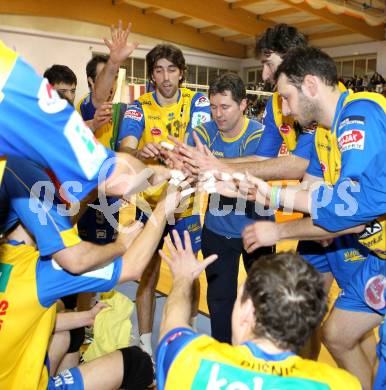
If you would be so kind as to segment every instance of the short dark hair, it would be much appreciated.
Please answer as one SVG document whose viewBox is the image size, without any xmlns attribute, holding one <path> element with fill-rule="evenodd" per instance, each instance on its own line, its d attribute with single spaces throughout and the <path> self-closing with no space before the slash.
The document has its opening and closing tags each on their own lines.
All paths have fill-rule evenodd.
<svg viewBox="0 0 386 390">
<path fill-rule="evenodd" d="M 86 74 L 88 79 L 90 77 L 95 83 L 96 77 L 96 72 L 98 63 L 102 63 L 106 64 L 108 60 L 108 56 L 98 55 L 96 55 L 87 63 L 86 68 Z M 91 86 L 89 82 L 88 83 L 89 88 L 91 88 Z"/>
<path fill-rule="evenodd" d="M 320 77 L 326 85 L 333 86 L 338 85 L 338 76 L 335 62 L 330 56 L 318 48 L 312 47 L 299 47 L 289 51 L 278 68 L 275 75 L 276 82 L 282 72 L 284 73 L 292 84 L 298 88 L 301 86 L 306 75 L 314 75 Z"/>
<path fill-rule="evenodd" d="M 273 52 L 277 54 L 282 57 L 292 48 L 299 47 L 303 47 L 307 45 L 307 41 L 306 37 L 302 34 L 294 27 L 290 26 L 286 24 L 279 24 L 272 27 L 268 28 L 261 36 L 257 38 L 255 51 L 258 58 L 263 54 L 269 54 Z"/>
<path fill-rule="evenodd" d="M 231 73 L 227 73 L 217 77 L 215 80 L 210 83 L 209 88 L 208 95 L 209 97 L 218 93 L 222 94 L 226 91 L 231 91 L 232 99 L 239 104 L 240 104 L 243 99 L 246 99 L 246 91 L 244 83 L 241 78 L 237 74 Z"/>
<path fill-rule="evenodd" d="M 256 316 L 256 323 L 254 331 L 256 337 L 263 337 L 268 339 L 279 348 L 298 352 L 312 333 L 319 325 L 327 310 L 327 295 L 324 288 L 323 278 L 320 273 L 298 255 L 290 252 L 275 254 L 260 257 L 253 265 L 247 276 L 241 301 L 249 299 L 253 302 Z"/>
<path fill-rule="evenodd" d="M 186 68 L 185 59 L 181 50 L 177 47 L 173 45 L 169 44 L 157 44 L 151 51 L 147 53 L 146 57 L 147 73 L 149 81 L 153 84 L 152 74 L 156 65 L 157 61 L 161 59 L 166 59 L 175 65 L 181 72 L 182 77 L 180 81 L 180 85 L 184 81 Z"/>
<path fill-rule="evenodd" d="M 64 65 L 62 65 L 54 64 L 44 72 L 43 77 L 47 78 L 50 84 L 58 84 L 62 82 L 66 84 L 72 85 L 73 84 L 77 85 L 77 78 L 74 72 L 68 67 Z"/>
</svg>

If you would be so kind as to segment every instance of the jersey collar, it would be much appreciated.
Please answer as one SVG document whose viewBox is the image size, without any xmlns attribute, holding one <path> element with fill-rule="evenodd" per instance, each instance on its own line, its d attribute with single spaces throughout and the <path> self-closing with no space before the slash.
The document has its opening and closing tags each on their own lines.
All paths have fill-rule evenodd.
<svg viewBox="0 0 386 390">
<path fill-rule="evenodd" d="M 339 117 L 342 109 L 343 104 L 345 100 L 349 93 L 349 91 L 347 90 L 340 95 L 336 108 L 332 125 L 331 130 L 333 132 L 337 123 Z"/>
<path fill-rule="evenodd" d="M 257 345 L 250 341 L 248 341 L 243 344 L 245 345 L 249 348 L 252 353 L 256 358 L 260 358 L 264 360 L 271 361 L 282 361 L 290 357 L 295 356 L 296 356 L 296 354 L 292 352 L 284 352 L 276 354 L 270 354 L 265 352 L 257 346 Z"/>
</svg>

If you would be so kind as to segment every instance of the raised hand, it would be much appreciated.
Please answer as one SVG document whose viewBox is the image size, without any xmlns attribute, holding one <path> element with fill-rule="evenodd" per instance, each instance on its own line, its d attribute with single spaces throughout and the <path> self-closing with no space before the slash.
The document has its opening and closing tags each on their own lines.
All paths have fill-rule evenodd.
<svg viewBox="0 0 386 390">
<path fill-rule="evenodd" d="M 115 64 L 119 65 L 127 59 L 138 46 L 138 42 L 126 42 L 130 34 L 131 27 L 131 23 L 129 23 L 127 28 L 123 31 L 122 25 L 122 21 L 120 20 L 118 21 L 118 25 L 116 28 L 113 24 L 111 27 L 111 41 L 104 37 L 104 41 L 110 52 L 110 61 Z"/>
<path fill-rule="evenodd" d="M 176 230 L 173 230 L 174 245 L 169 237 L 166 237 L 165 242 L 169 251 L 170 255 L 167 255 L 164 251 L 160 250 L 159 253 L 168 265 L 172 273 L 174 279 L 185 278 L 192 280 L 196 279 L 205 268 L 219 257 L 216 255 L 212 255 L 199 262 L 193 252 L 190 237 L 188 232 L 184 230 L 184 237 L 185 249 L 182 243 L 179 235 Z"/>
</svg>

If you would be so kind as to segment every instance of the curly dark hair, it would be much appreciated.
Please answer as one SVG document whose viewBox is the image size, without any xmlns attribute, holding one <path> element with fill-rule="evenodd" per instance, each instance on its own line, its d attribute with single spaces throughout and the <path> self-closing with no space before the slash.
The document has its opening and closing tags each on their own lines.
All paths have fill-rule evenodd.
<svg viewBox="0 0 386 390">
<path fill-rule="evenodd" d="M 208 95 L 209 97 L 216 94 L 220 93 L 224 93 L 226 91 L 231 91 L 232 99 L 239 104 L 240 104 L 243 99 L 246 99 L 246 91 L 244 83 L 241 78 L 237 74 L 231 73 L 227 73 L 217 77 L 215 80 L 210 83 L 209 88 Z"/>
<path fill-rule="evenodd" d="M 185 59 L 181 50 L 177 47 L 173 45 L 169 44 L 157 44 L 146 56 L 147 74 L 150 82 L 153 83 L 152 76 L 155 67 L 158 60 L 162 59 L 166 59 L 175 65 L 181 72 L 181 76 L 180 85 L 184 80 L 186 68 Z"/>
<path fill-rule="evenodd" d="M 289 51 L 278 68 L 275 74 L 275 79 L 277 80 L 281 73 L 285 74 L 291 83 L 298 88 L 301 86 L 306 75 L 314 75 L 319 77 L 326 85 L 335 86 L 338 84 L 338 76 L 335 62 L 330 56 L 318 48 L 312 47 L 298 47 L 300 48 L 295 48 Z"/>
<path fill-rule="evenodd" d="M 260 257 L 253 265 L 248 274 L 241 299 L 242 303 L 249 298 L 253 303 L 256 316 L 256 322 L 254 332 L 256 337 L 267 338 L 279 348 L 298 352 L 305 343 L 311 334 L 319 325 L 327 310 L 327 298 L 321 274 L 308 263 L 295 253 L 288 252 L 286 253 L 274 254 Z"/>
<path fill-rule="evenodd" d="M 272 27 L 268 28 L 261 36 L 257 38 L 255 52 L 257 57 L 259 57 L 263 54 L 269 54 L 273 52 L 277 54 L 283 58 L 286 53 L 292 48 L 299 47 L 303 47 L 307 45 L 307 41 L 306 37 L 302 34 L 294 27 L 290 26 L 286 24 L 279 24 Z"/>
</svg>

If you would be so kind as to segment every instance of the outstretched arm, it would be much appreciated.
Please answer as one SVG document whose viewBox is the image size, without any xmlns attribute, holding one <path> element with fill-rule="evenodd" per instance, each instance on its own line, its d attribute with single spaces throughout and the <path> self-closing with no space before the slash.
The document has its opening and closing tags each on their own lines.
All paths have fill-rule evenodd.
<svg viewBox="0 0 386 390">
<path fill-rule="evenodd" d="M 130 22 L 128 26 L 124 31 L 122 27 L 122 21 L 119 20 L 117 29 L 114 25 L 111 28 L 111 40 L 104 38 L 104 42 L 110 51 L 109 59 L 106 65 L 98 76 L 95 83 L 95 89 L 92 98 L 94 107 L 97 108 L 103 103 L 107 101 L 111 93 L 112 88 L 120 66 L 132 53 L 138 45 L 138 43 L 128 43 L 127 40 L 130 34 L 131 24 Z"/>
<path fill-rule="evenodd" d="M 173 235 L 175 244 L 172 243 L 169 236 L 165 241 L 169 251 L 170 255 L 166 255 L 164 251 L 160 251 L 160 255 L 167 263 L 172 273 L 173 279 L 173 284 L 172 289 L 167 299 L 164 309 L 161 324 L 159 339 L 160 340 L 171 330 L 180 327 L 190 327 L 189 322 L 191 314 L 192 292 L 193 282 L 208 265 L 217 259 L 217 255 L 212 255 L 200 262 L 197 259 L 192 250 L 189 233 L 186 230 L 184 233 L 185 249 L 182 243 L 178 233 L 173 230 Z"/>
</svg>

